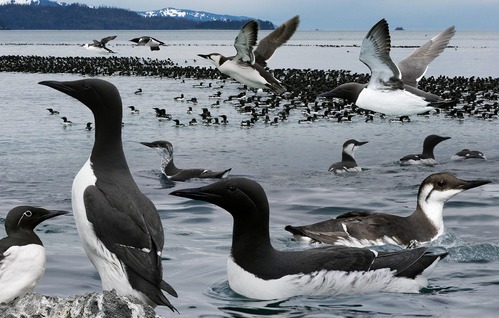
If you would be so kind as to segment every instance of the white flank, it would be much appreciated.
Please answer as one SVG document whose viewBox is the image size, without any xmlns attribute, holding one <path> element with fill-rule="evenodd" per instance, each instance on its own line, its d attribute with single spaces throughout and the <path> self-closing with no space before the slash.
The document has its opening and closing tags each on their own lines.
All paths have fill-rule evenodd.
<svg viewBox="0 0 499 318">
<path fill-rule="evenodd" d="M 260 74 L 257 70 L 251 67 L 242 66 L 236 62 L 231 60 L 227 60 L 220 66 L 217 67 L 221 72 L 233 78 L 241 83 L 253 88 L 268 89 L 267 82 Z"/>
<path fill-rule="evenodd" d="M 371 110 L 377 112 L 383 113 L 387 115 L 396 115 L 400 116 L 407 115 L 412 115 L 426 112 L 434 109 L 433 107 L 427 106 L 428 103 L 421 98 L 404 90 L 393 90 L 373 89 L 368 86 L 360 93 L 356 102 L 356 105 L 362 108 Z"/>
<path fill-rule="evenodd" d="M 110 252 L 97 237 L 94 232 L 92 223 L 88 222 L 83 197 L 85 189 L 89 186 L 95 185 L 96 178 L 91 167 L 90 159 L 89 158 L 76 176 L 73 182 L 72 193 L 72 205 L 76 226 L 85 251 L 90 260 L 99 273 L 102 282 L 102 286 L 104 290 L 116 289 L 117 293 L 121 295 L 131 295 L 139 299 L 145 303 L 151 304 L 151 302 L 145 295 L 131 287 L 124 266 L 114 253 Z M 106 211 L 101 211 L 101 213 L 106 213 Z"/>
<path fill-rule="evenodd" d="M 360 294 L 375 292 L 389 292 L 418 293 L 421 288 L 427 286 L 427 279 L 424 275 L 420 275 L 413 279 L 398 277 L 394 277 L 393 272 L 388 269 L 364 272 L 352 272 L 348 273 L 341 271 L 329 271 L 323 270 L 309 274 L 288 275 L 279 279 L 269 280 L 263 280 L 244 270 L 233 261 L 230 256 L 227 267 L 229 286 L 237 293 L 249 298 L 263 300 L 280 299 L 303 295 L 304 296 L 326 296 Z"/>
<path fill-rule="evenodd" d="M 402 161 L 401 164 L 404 165 L 429 165 L 434 166 L 432 165 L 437 165 L 438 163 L 435 159 L 429 158 L 427 159 L 423 159 L 415 160 L 411 159 L 406 161 Z"/>
<path fill-rule="evenodd" d="M 352 247 L 366 247 L 373 246 L 388 245 L 386 244 L 393 245 L 399 245 L 400 247 L 400 243 L 396 238 L 385 236 L 381 238 L 374 240 L 362 239 L 358 239 L 350 236 L 346 238 L 339 238 L 334 244 L 334 245 L 338 245 Z"/>
<path fill-rule="evenodd" d="M 0 289 L 0 302 L 8 302 L 17 297 L 22 296 L 34 290 L 44 273 L 46 260 L 44 247 L 37 244 L 29 244 L 22 246 L 12 246 L 4 252 L 4 257 L 0 264 Z"/>
</svg>

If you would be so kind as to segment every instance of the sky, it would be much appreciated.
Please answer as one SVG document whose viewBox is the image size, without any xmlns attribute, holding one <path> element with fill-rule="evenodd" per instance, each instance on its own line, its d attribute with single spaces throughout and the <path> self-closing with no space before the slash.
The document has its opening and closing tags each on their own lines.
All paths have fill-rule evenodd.
<svg viewBox="0 0 499 318">
<path fill-rule="evenodd" d="M 263 20 L 268 20 L 278 25 L 295 15 L 299 14 L 301 19 L 300 30 L 367 30 L 379 20 L 383 18 L 387 19 L 391 27 L 402 27 L 407 30 L 440 30 L 454 24 L 458 30 L 499 30 L 499 0 L 493 0 L 248 0 L 139 0 L 58 0 L 67 3 L 80 3 L 92 6 L 109 6 L 129 9 L 135 11 L 155 10 L 167 7 L 205 11 L 213 13 L 246 16 Z"/>
</svg>

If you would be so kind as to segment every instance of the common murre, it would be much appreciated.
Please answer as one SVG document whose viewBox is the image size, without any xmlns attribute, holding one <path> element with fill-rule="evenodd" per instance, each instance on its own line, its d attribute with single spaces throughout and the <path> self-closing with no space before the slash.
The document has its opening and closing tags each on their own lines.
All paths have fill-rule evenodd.
<svg viewBox="0 0 499 318">
<path fill-rule="evenodd" d="M 265 69 L 267 62 L 279 47 L 286 43 L 296 30 L 299 24 L 299 16 L 295 16 L 281 25 L 260 41 L 255 51 L 253 48 L 257 43 L 258 27 L 258 22 L 254 20 L 247 22 L 241 29 L 234 43 L 237 52 L 236 56 L 226 57 L 219 53 L 203 54 L 198 54 L 198 56 L 205 58 L 215 65 L 219 71 L 250 87 L 258 89 L 268 89 L 278 94 L 284 93 L 287 89 Z"/>
<path fill-rule="evenodd" d="M 93 39 L 93 43 L 87 44 L 89 43 L 82 45 L 82 46 L 89 50 L 100 54 L 104 54 L 115 53 L 115 52 L 108 48 L 106 45 L 109 41 L 113 40 L 118 36 L 110 36 L 102 38 L 100 41 Z"/>
<path fill-rule="evenodd" d="M 147 46 L 149 47 L 151 51 L 156 51 L 160 50 L 160 46 L 164 46 L 166 45 L 164 42 L 149 36 L 141 36 L 143 37 L 139 37 L 131 39 L 130 41 L 134 42 L 136 46 Z"/>
<path fill-rule="evenodd" d="M 139 189 L 132 177 L 122 148 L 122 116 L 123 108 L 120 95 L 115 85 L 103 80 L 90 78 L 81 80 L 64 82 L 52 81 L 43 81 L 39 83 L 60 91 L 80 101 L 92 111 L 95 119 L 95 142 L 89 158 L 75 177 L 72 190 L 72 204 L 76 225 L 86 253 L 99 273 L 104 291 L 114 289 L 121 295 L 131 295 L 152 306 L 161 305 L 168 306 L 172 311 L 176 310 L 162 292 L 163 290 L 176 297 L 176 291 L 162 279 L 162 251 L 164 243 L 163 227 L 155 206 Z"/>
<path fill-rule="evenodd" d="M 47 210 L 42 208 L 30 206 L 18 206 L 9 211 L 5 220 L 5 228 L 7 236 L 0 240 L 0 303 L 7 303 L 17 297 L 21 297 L 34 290 L 44 273 L 46 260 L 45 251 L 42 241 L 33 230 L 36 226 L 47 219 L 69 213 L 65 211 Z"/>
<path fill-rule="evenodd" d="M 170 142 L 162 140 L 150 142 L 142 142 L 140 143 L 150 148 L 156 149 L 161 157 L 162 161 L 161 166 L 161 170 L 164 175 L 173 181 L 186 181 L 193 178 L 223 178 L 227 177 L 231 170 L 231 168 L 221 171 L 214 171 L 206 169 L 199 168 L 183 169 L 176 167 L 173 161 L 173 146 Z"/>
<path fill-rule="evenodd" d="M 401 165 L 416 165 L 420 164 L 427 165 L 435 165 L 438 163 L 435 158 L 434 153 L 434 149 L 439 143 L 443 141 L 452 138 L 443 136 L 435 135 L 431 135 L 427 136 L 423 142 L 423 152 L 420 154 L 410 154 L 403 157 L 399 160 Z"/>
<path fill-rule="evenodd" d="M 354 156 L 354 152 L 356 148 L 365 144 L 369 141 L 358 141 L 354 139 L 351 139 L 346 141 L 343 145 L 342 150 L 342 161 L 338 162 L 331 165 L 328 170 L 330 172 L 334 172 L 335 174 L 339 174 L 347 172 L 359 172 L 363 170 L 356 162 Z"/>
<path fill-rule="evenodd" d="M 209 202 L 223 208 L 233 216 L 233 226 L 232 245 L 227 265 L 228 282 L 232 290 L 246 297 L 256 299 L 282 299 L 300 295 L 313 296 L 331 296 L 341 294 L 353 294 L 382 291 L 391 292 L 417 292 L 427 284 L 427 277 L 439 260 L 446 256 L 447 252 L 432 252 L 425 248 L 420 248 L 395 252 L 379 252 L 363 248 L 355 248 L 340 246 L 330 246 L 311 249 L 288 251 L 277 250 L 272 246 L 269 233 L 269 204 L 264 190 L 257 182 L 244 178 L 229 178 L 203 187 L 177 190 L 170 193 L 172 195 Z"/>
<path fill-rule="evenodd" d="M 354 103 L 359 107 L 381 113 L 387 115 L 395 115 L 400 116 L 418 114 L 433 110 L 436 107 L 440 107 L 455 104 L 455 101 L 446 101 L 436 95 L 421 90 L 415 87 L 408 85 L 404 85 L 403 77 L 399 68 L 395 65 L 390 56 L 390 51 L 391 43 L 388 24 L 384 18 L 372 27 L 365 37 L 362 43 L 359 59 L 371 70 L 371 77 L 368 84 L 358 83 L 348 83 L 342 84 L 330 91 L 319 95 L 321 97 L 333 98 L 333 97 L 346 99 Z"/>
<path fill-rule="evenodd" d="M 411 215 L 405 217 L 378 212 L 352 211 L 340 215 L 335 218 L 309 225 L 301 226 L 286 225 L 285 229 L 293 234 L 295 238 L 299 240 L 357 247 L 364 247 L 378 245 L 392 244 L 404 247 L 411 247 L 430 242 L 442 235 L 444 231 L 443 211 L 444 203 L 458 193 L 492 182 L 488 180 L 462 180 L 449 173 L 435 173 L 424 179 L 419 188 L 416 209 Z"/>
</svg>

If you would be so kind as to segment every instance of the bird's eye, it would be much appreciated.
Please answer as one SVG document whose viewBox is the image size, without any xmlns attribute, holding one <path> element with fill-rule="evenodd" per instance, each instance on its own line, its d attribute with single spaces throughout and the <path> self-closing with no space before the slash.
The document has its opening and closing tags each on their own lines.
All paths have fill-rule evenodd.
<svg viewBox="0 0 499 318">
<path fill-rule="evenodd" d="M 230 191 L 233 192 L 237 190 L 237 187 L 233 185 L 230 185 L 226 188 Z"/>
<path fill-rule="evenodd" d="M 24 212 L 23 215 L 29 218 L 30 217 L 32 216 L 32 212 L 29 210 L 28 210 Z"/>
<path fill-rule="evenodd" d="M 438 181 L 437 184 L 438 187 L 441 188 L 444 186 L 444 182 L 442 181 Z"/>
</svg>

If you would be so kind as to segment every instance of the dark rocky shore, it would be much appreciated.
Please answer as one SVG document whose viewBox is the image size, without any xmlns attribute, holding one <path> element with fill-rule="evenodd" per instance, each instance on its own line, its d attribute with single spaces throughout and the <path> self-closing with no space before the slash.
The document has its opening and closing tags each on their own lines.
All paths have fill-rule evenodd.
<svg viewBox="0 0 499 318">
<path fill-rule="evenodd" d="M 100 293 L 90 293 L 64 298 L 53 296 L 46 296 L 34 293 L 31 293 L 7 303 L 0 304 L 0 317 L 9 318 L 34 317 L 57 318 L 61 317 L 74 318 L 95 317 L 118 318 L 130 318 L 134 317 L 153 318 L 158 318 L 152 307 L 142 304 L 139 300 L 121 296 L 113 290 Z"/>
<path fill-rule="evenodd" d="M 217 69 L 210 67 L 186 66 L 180 66 L 170 60 L 128 57 L 53 57 L 9 55 L 11 56 L 0 56 L 0 72 L 50 73 L 65 73 L 78 74 L 86 76 L 149 76 L 179 79 L 212 80 L 225 78 Z M 485 77 L 452 77 L 441 76 L 437 77 L 425 77 L 419 83 L 419 89 L 439 95 L 443 98 L 455 101 L 456 107 L 447 110 L 453 116 L 460 112 L 477 117 L 486 112 L 490 119 L 494 119 L 498 116 L 499 78 Z M 369 75 L 364 73 L 355 73 L 345 70 L 293 69 L 274 69 L 272 74 L 289 88 L 285 98 L 301 102 L 306 104 L 316 102 L 318 94 L 325 92 L 343 83 L 350 82 L 366 83 L 369 79 Z M 329 110 L 341 110 L 346 104 L 339 102 L 325 104 L 317 105 L 315 111 L 322 110 L 326 105 Z"/>
</svg>

